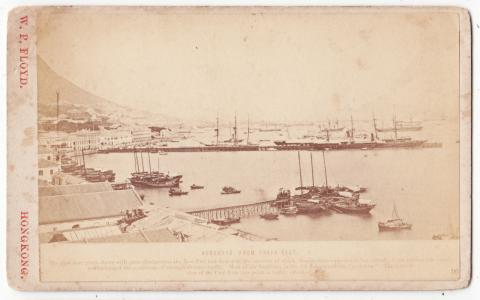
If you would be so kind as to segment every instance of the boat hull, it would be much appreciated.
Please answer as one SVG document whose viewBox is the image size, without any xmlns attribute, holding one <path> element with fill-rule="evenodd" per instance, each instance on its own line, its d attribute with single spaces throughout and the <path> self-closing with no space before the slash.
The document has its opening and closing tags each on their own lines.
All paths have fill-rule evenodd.
<svg viewBox="0 0 480 300">
<path fill-rule="evenodd" d="M 167 188 L 178 187 L 180 182 L 181 177 L 173 177 L 173 178 L 160 181 L 153 181 L 141 179 L 131 178 L 130 180 L 131 184 L 135 186 L 135 187 L 152 188 Z"/>
<path fill-rule="evenodd" d="M 375 207 L 375 205 L 363 206 L 359 207 L 355 207 L 339 205 L 333 205 L 333 208 L 338 211 L 342 213 L 349 214 L 369 214 L 371 210 Z"/>
<path fill-rule="evenodd" d="M 259 216 L 263 219 L 268 220 L 274 220 L 278 219 L 278 215 L 276 214 L 267 214 Z"/>
<path fill-rule="evenodd" d="M 213 220 L 209 221 L 212 223 L 217 225 L 224 226 L 230 225 L 236 223 L 240 223 L 240 218 L 228 218 L 230 219 Z"/>
<path fill-rule="evenodd" d="M 390 226 L 380 222 L 379 224 L 378 222 L 378 227 L 379 231 L 396 231 L 407 230 L 411 230 L 412 228 L 412 224 L 406 224 L 399 226 Z"/>
<path fill-rule="evenodd" d="M 301 214 L 318 213 L 326 211 L 328 209 L 322 204 L 310 203 L 306 203 L 298 202 L 296 204 L 297 210 L 296 214 Z"/>
</svg>

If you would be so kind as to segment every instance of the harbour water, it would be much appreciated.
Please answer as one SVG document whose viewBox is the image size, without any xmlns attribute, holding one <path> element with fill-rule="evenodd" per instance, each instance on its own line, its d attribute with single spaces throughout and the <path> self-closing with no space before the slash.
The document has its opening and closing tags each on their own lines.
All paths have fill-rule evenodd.
<svg viewBox="0 0 480 300">
<path fill-rule="evenodd" d="M 457 234 L 459 218 L 458 211 L 458 144 L 454 139 L 445 139 L 441 148 L 326 151 L 326 160 L 329 185 L 360 185 L 368 188 L 368 192 L 360 197 L 376 202 L 377 206 L 367 216 L 332 213 L 312 215 L 280 216 L 278 220 L 270 221 L 255 217 L 243 218 L 235 227 L 261 236 L 283 240 L 363 240 L 386 239 L 431 239 L 435 233 Z M 230 206 L 274 199 L 280 187 L 292 190 L 300 185 L 297 155 L 296 151 L 260 151 L 256 152 L 224 152 L 170 153 L 166 155 L 150 153 L 150 163 L 147 153 L 143 154 L 144 168 L 183 175 L 182 189 L 190 191 L 188 195 L 177 197 L 169 197 L 167 189 L 138 189 L 139 193 L 144 195 L 147 205 L 168 207 L 184 211 L 191 211 L 209 208 Z M 114 170 L 117 182 L 124 182 L 134 169 L 133 153 L 92 154 L 85 158 L 87 167 Z M 378 232 L 377 222 L 390 218 L 394 202 L 400 215 L 413 225 L 412 229 L 399 232 Z M 323 185 L 325 181 L 321 152 L 313 152 L 314 179 L 316 185 Z M 304 185 L 311 185 L 312 181 L 309 152 L 302 151 L 301 158 Z M 239 195 L 220 195 L 221 187 L 229 185 L 242 191 Z M 192 184 L 206 186 L 203 190 L 189 190 Z"/>
</svg>

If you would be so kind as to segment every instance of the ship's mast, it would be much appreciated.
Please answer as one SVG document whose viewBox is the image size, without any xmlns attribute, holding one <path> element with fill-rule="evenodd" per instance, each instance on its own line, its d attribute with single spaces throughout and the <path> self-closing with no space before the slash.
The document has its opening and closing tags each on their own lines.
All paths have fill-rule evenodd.
<svg viewBox="0 0 480 300">
<path fill-rule="evenodd" d="M 85 161 L 84 150 L 82 146 L 82 157 L 83 163 L 84 175 L 86 175 L 86 170 Z"/>
<path fill-rule="evenodd" d="M 216 130 L 215 128 L 216 134 L 216 144 L 218 147 L 219 141 L 219 116 L 217 111 L 216 124 Z"/>
<path fill-rule="evenodd" d="M 313 187 L 315 186 L 314 173 L 313 161 L 313 157 L 312 152 L 310 152 L 310 156 L 311 168 L 312 184 L 312 188 Z"/>
<path fill-rule="evenodd" d="M 353 117 L 351 114 L 350 118 L 351 126 L 351 141 L 353 144 L 354 140 L 354 128 L 353 121 Z"/>
<path fill-rule="evenodd" d="M 149 171 L 151 175 L 152 172 L 151 167 L 150 152 L 148 152 L 148 157 L 149 167 Z"/>
<path fill-rule="evenodd" d="M 323 158 L 324 168 L 325 183 L 325 187 L 328 187 L 328 181 L 327 170 L 325 156 L 325 151 L 322 151 Z"/>
<path fill-rule="evenodd" d="M 135 172 L 139 172 L 138 159 L 136 151 L 136 150 L 135 146 L 133 150 L 134 158 Z"/>
<path fill-rule="evenodd" d="M 143 151 L 140 151 L 142 166 L 142 172 L 144 172 L 144 164 L 143 155 Z"/>
<path fill-rule="evenodd" d="M 398 214 L 398 212 L 396 206 L 396 202 L 394 201 L 393 209 L 392 214 L 392 219 L 398 219 L 400 218 Z"/>
<path fill-rule="evenodd" d="M 375 138 L 376 139 L 378 140 L 378 135 L 376 121 L 375 115 L 373 112 L 373 123 Z"/>
<path fill-rule="evenodd" d="M 248 115 L 247 124 L 247 145 L 249 145 L 249 136 L 250 132 L 249 121 L 249 117 Z"/>
<path fill-rule="evenodd" d="M 393 119 L 394 133 L 395 141 L 397 141 L 397 125 L 396 116 L 394 115 Z"/>
<path fill-rule="evenodd" d="M 237 115 L 235 111 L 234 124 L 233 131 L 234 129 L 233 138 L 233 142 L 236 146 L 237 142 Z"/>
<path fill-rule="evenodd" d="M 301 193 L 303 196 L 303 186 L 302 171 L 301 166 L 300 155 L 300 151 L 297 152 L 298 156 L 299 171 L 300 177 L 300 183 Z"/>
</svg>

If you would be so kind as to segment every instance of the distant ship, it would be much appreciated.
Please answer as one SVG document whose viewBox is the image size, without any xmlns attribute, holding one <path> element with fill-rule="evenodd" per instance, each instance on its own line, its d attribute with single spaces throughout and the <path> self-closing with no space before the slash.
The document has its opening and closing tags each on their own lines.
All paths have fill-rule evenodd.
<svg viewBox="0 0 480 300">
<path fill-rule="evenodd" d="M 292 150 L 308 148 L 311 150 L 337 150 L 360 149 L 365 150 L 383 148 L 410 148 L 421 147 L 428 141 L 424 140 L 414 140 L 409 137 L 398 137 L 397 132 L 398 132 L 397 123 L 394 118 L 394 125 L 393 129 L 394 133 L 394 138 L 390 139 L 379 139 L 378 134 L 379 130 L 377 127 L 375 117 L 373 120 L 374 133 L 370 133 L 370 140 L 365 140 L 359 141 L 355 139 L 355 130 L 353 124 L 353 120 L 351 117 L 351 128 L 347 130 L 347 139 L 337 142 L 330 142 L 327 136 L 327 142 L 289 142 L 284 140 L 282 141 L 274 141 L 276 146 L 282 146 L 283 148 Z"/>
<path fill-rule="evenodd" d="M 336 124 L 332 127 L 330 124 L 330 120 L 328 123 L 328 127 L 321 130 L 323 132 L 339 132 L 344 130 L 345 128 L 344 126 L 340 127 L 338 121 L 338 120 L 334 123 Z"/>
<path fill-rule="evenodd" d="M 423 129 L 423 127 L 420 122 L 411 122 L 413 121 L 407 122 L 399 121 L 395 121 L 395 126 L 387 128 L 377 128 L 376 130 L 379 132 L 386 132 L 403 131 L 401 132 L 408 131 L 419 131 Z"/>
</svg>

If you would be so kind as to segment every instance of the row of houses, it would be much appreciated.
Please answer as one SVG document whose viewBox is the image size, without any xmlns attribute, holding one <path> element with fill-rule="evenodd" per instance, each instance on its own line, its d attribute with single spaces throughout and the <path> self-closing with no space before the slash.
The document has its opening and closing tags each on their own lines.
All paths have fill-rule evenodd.
<svg viewBox="0 0 480 300">
<path fill-rule="evenodd" d="M 43 132 L 39 132 L 39 145 L 51 148 L 67 148 L 76 151 L 86 150 L 87 151 L 106 150 L 114 148 L 123 147 L 140 144 L 146 144 L 152 140 L 152 134 L 149 128 L 143 129 L 126 129 L 106 130 L 104 129 L 96 131 L 83 130 L 73 133 L 57 132 L 53 131 Z"/>
</svg>

